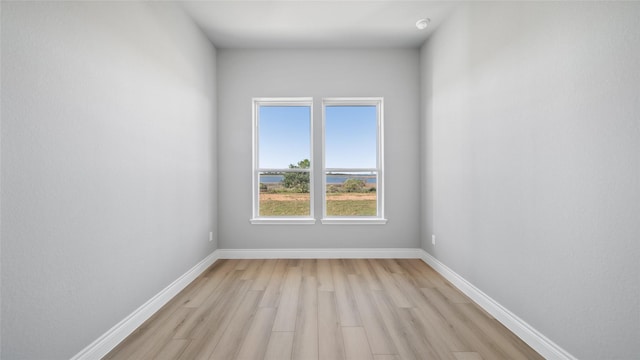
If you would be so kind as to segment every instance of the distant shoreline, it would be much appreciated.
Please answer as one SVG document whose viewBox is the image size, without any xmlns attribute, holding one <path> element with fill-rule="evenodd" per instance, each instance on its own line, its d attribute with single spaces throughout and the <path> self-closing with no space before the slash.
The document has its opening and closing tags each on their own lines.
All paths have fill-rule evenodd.
<svg viewBox="0 0 640 360">
<path fill-rule="evenodd" d="M 327 176 L 327 184 L 343 184 L 347 180 L 352 178 L 364 180 L 368 184 L 377 184 L 377 177 L 374 175 L 359 175 L 355 176 L 351 174 L 332 174 Z M 260 183 L 267 184 L 274 184 L 281 183 L 284 177 L 283 175 L 260 175 Z"/>
</svg>

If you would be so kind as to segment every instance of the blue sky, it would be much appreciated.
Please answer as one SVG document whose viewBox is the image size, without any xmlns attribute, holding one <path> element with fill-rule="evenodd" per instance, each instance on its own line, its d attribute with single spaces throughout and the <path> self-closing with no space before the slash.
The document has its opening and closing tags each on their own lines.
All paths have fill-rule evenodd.
<svg viewBox="0 0 640 360">
<path fill-rule="evenodd" d="M 327 106 L 325 110 L 325 162 L 327 168 L 376 168 L 376 161 L 377 121 L 376 106 Z"/>
<path fill-rule="evenodd" d="M 331 168 L 376 168 L 376 158 L 377 120 L 375 106 L 327 106 L 326 111 L 326 125 L 325 129 L 326 149 L 326 167 Z M 260 110 L 259 151 L 259 167 L 264 168 L 287 168 L 289 164 L 295 164 L 300 160 L 310 158 L 310 108 L 305 106 L 262 106 Z"/>
<path fill-rule="evenodd" d="M 290 106 L 286 107 L 276 106 L 260 106 L 259 143 L 259 166 L 262 168 L 288 168 L 289 164 L 295 164 L 304 159 L 310 159 L 310 108 L 306 106 Z"/>
</svg>

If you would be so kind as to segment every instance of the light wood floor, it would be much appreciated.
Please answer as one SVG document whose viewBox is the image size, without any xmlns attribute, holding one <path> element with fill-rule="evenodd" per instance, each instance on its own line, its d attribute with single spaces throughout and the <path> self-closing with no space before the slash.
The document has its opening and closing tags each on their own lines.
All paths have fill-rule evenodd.
<svg viewBox="0 0 640 360">
<path fill-rule="evenodd" d="M 276 359 L 325 359 L 330 360 L 353 359 L 387 360 L 394 359 L 451 359 L 455 360 L 542 359 L 536 352 L 456 289 L 431 268 L 418 259 L 282 260 L 220 260 L 216 263 L 104 358 L 107 359 Z"/>
</svg>

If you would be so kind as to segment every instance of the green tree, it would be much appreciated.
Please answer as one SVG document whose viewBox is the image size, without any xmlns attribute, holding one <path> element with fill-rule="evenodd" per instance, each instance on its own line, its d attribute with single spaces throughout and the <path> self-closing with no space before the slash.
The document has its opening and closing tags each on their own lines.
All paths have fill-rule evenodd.
<svg viewBox="0 0 640 360">
<path fill-rule="evenodd" d="M 310 184 L 309 172 L 287 172 L 283 174 L 283 185 L 285 188 L 295 190 L 296 192 L 307 193 L 309 192 L 309 182 Z M 298 162 L 297 165 L 291 164 L 289 166 L 290 169 L 306 169 L 310 168 L 310 160 L 306 159 Z"/>
<path fill-rule="evenodd" d="M 346 180 L 343 185 L 343 188 L 345 192 L 363 192 L 365 188 L 366 184 L 364 180 L 353 178 L 349 178 L 351 179 Z"/>
</svg>

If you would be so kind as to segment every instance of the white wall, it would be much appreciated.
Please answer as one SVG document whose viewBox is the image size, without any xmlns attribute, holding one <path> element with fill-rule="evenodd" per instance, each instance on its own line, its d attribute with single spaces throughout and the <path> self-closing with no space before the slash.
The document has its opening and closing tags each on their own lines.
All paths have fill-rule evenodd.
<svg viewBox="0 0 640 360">
<path fill-rule="evenodd" d="M 2 138 L 2 359 L 59 359 L 70 358 L 213 251 L 214 243 L 208 242 L 209 230 L 216 232 L 215 49 L 176 5 L 165 3 L 117 2 L 2 2 Z"/>
<path fill-rule="evenodd" d="M 423 248 L 579 359 L 632 359 L 640 355 L 640 177 L 640 3 L 621 2 L 553 3 L 478 3 L 459 9 L 422 47 L 423 137 L 426 141 L 422 149 L 423 173 Z M 430 234 L 437 234 L 436 247 L 431 246 Z"/>
<path fill-rule="evenodd" d="M 224 49 L 218 51 L 219 129 L 219 247 L 224 248 L 338 248 L 361 247 L 419 247 L 419 241 L 419 160 L 419 54 L 416 50 L 232 50 Z M 318 135 L 321 131 L 321 98 L 326 97 L 384 96 L 385 122 L 385 215 L 389 220 L 386 225 L 321 225 L 319 221 L 314 225 L 252 225 L 248 222 L 252 212 L 251 180 L 252 168 L 251 116 L 252 97 L 286 97 L 300 96 L 313 97 L 315 130 Z M 315 162 L 321 162 L 321 144 L 319 140 L 315 144 Z M 317 195 L 321 191 L 319 171 L 315 182 Z M 319 200 L 315 209 L 315 214 L 322 214 Z"/>
</svg>

